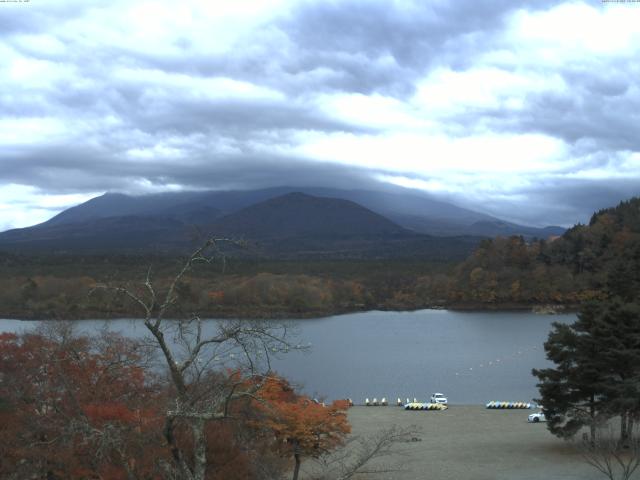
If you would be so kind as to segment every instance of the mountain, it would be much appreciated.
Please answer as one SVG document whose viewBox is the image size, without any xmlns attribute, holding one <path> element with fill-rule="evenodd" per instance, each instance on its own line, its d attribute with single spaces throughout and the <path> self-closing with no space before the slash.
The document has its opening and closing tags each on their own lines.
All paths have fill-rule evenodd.
<svg viewBox="0 0 640 480">
<path fill-rule="evenodd" d="M 219 219 L 209 228 L 214 236 L 241 237 L 252 239 L 248 249 L 261 256 L 275 256 L 279 258 L 347 258 L 351 259 L 404 257 L 409 255 L 433 258 L 463 258 L 477 244 L 478 238 L 447 239 L 437 238 L 416 234 L 401 227 L 382 216 L 351 201 L 333 198 L 317 197 L 297 192 L 293 192 L 261 202 Z"/>
<path fill-rule="evenodd" d="M 224 217 L 217 221 L 212 227 L 212 232 L 235 236 L 244 236 L 255 239 L 299 237 L 311 236 L 320 237 L 343 237 L 381 235 L 408 234 L 409 232 L 382 216 L 353 202 L 336 198 L 316 197 L 298 192 L 294 192 L 261 202 Z"/>
<path fill-rule="evenodd" d="M 472 237 L 444 238 L 418 234 L 401 227 L 385 217 L 351 201 L 336 198 L 318 197 L 298 192 L 292 192 L 262 201 L 221 217 L 218 209 L 199 201 L 182 202 L 172 206 L 162 197 L 163 215 L 155 211 L 147 200 L 138 206 L 127 197 L 115 197 L 119 216 L 103 216 L 114 211 L 104 208 L 106 200 L 102 196 L 86 208 L 72 211 L 37 226 L 0 233 L 0 249 L 15 251 L 47 251 L 76 253 L 105 252 L 163 252 L 193 249 L 200 239 L 211 235 L 246 239 L 247 249 L 233 251 L 233 255 L 287 258 L 386 258 L 411 256 L 436 259 L 463 259 L 477 245 L 479 238 Z M 246 198 L 236 194 L 227 196 L 227 204 L 241 204 Z M 196 228 L 186 219 L 190 217 L 196 217 Z"/>
<path fill-rule="evenodd" d="M 533 238 L 535 237 L 544 239 L 549 237 L 562 235 L 567 230 L 561 227 L 551 226 L 542 228 L 528 227 L 512 223 L 499 220 L 484 220 L 472 223 L 465 231 L 472 235 L 485 236 L 516 236 L 520 235 L 526 238 Z"/>
<path fill-rule="evenodd" d="M 418 233 L 440 236 L 478 235 L 491 237 L 498 235 L 521 235 L 527 238 L 537 237 L 542 238 L 563 233 L 565 229 L 558 227 L 536 228 L 509 223 L 488 215 L 459 207 L 455 205 L 437 200 L 426 194 L 398 187 L 386 191 L 348 190 L 314 187 L 299 188 L 285 186 L 259 190 L 237 191 L 175 192 L 138 196 L 108 193 L 62 212 L 39 226 L 48 226 L 109 217 L 125 216 L 168 217 L 194 225 L 210 225 L 213 219 L 228 215 L 260 202 L 294 192 L 300 192 L 311 196 L 349 200 L 385 217 L 400 226 Z"/>
<path fill-rule="evenodd" d="M 69 223 L 37 226 L 11 230 L 0 234 L 0 250 L 21 251 L 45 251 L 61 253 L 92 252 L 136 252 L 144 249 L 161 250 L 169 250 L 177 248 L 186 242 L 187 237 L 184 223 L 171 218 L 129 215 L 115 217 L 95 218 Z"/>
<path fill-rule="evenodd" d="M 206 195 L 200 192 L 171 192 L 167 193 L 137 196 L 132 196 L 116 193 L 107 193 L 89 200 L 77 206 L 72 207 L 60 213 L 49 220 L 38 226 L 46 227 L 67 224 L 112 217 L 129 217 L 133 216 L 150 217 L 172 217 L 176 219 L 189 218 L 198 222 L 203 218 L 210 220 L 210 214 L 214 217 L 222 216 L 223 212 L 205 200 Z"/>
</svg>

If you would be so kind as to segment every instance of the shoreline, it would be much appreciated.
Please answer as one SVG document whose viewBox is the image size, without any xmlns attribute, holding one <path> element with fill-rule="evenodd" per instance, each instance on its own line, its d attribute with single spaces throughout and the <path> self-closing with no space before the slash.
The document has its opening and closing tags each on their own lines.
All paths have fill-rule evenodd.
<svg viewBox="0 0 640 480">
<path fill-rule="evenodd" d="M 441 310 L 470 313 L 515 312 L 513 313 L 529 312 L 541 315 L 553 315 L 577 313 L 580 307 L 576 305 L 520 304 L 509 303 L 496 305 L 477 304 L 427 305 L 414 308 L 391 308 L 383 306 L 378 306 L 324 310 L 317 310 L 304 312 L 300 311 L 291 312 L 283 311 L 268 312 L 264 315 L 253 315 L 241 310 L 202 311 L 199 316 L 204 319 L 272 320 L 291 320 L 295 319 L 308 320 L 359 313 L 363 313 L 375 311 L 386 312 L 415 312 L 423 310 Z M 76 316 L 63 316 L 57 315 L 53 312 L 33 312 L 29 314 L 0 311 L 0 319 L 9 319 L 27 321 L 37 321 L 58 320 L 62 321 L 105 320 L 115 320 L 125 318 L 139 318 L 139 312 L 113 312 L 107 313 L 94 310 Z M 180 319 L 181 315 L 175 315 L 175 319 Z"/>
</svg>

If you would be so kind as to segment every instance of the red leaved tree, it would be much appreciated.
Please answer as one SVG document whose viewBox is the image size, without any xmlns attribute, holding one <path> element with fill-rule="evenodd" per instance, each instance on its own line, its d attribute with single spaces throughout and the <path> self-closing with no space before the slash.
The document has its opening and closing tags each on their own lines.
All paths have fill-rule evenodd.
<svg viewBox="0 0 640 480">
<path fill-rule="evenodd" d="M 263 413 L 262 425 L 275 436 L 277 449 L 282 455 L 293 456 L 295 461 L 293 479 L 297 480 L 299 473 L 302 456 L 318 457 L 326 454 L 344 444 L 345 439 L 351 430 L 346 413 L 349 403 L 345 400 L 338 400 L 327 406 L 317 402 L 306 396 L 297 394 L 285 379 L 271 375 L 265 379 L 256 395 L 258 399 L 254 403 L 255 408 Z"/>
<path fill-rule="evenodd" d="M 159 448 L 160 428 L 158 404 L 160 396 L 156 386 L 147 379 L 135 343 L 117 335 L 105 334 L 95 339 L 71 335 L 68 329 L 58 328 L 58 330 L 36 334 L 0 334 L 0 453 L 0 477 L 5 478 L 99 478 L 122 479 L 150 478 L 154 469 L 153 455 Z"/>
</svg>

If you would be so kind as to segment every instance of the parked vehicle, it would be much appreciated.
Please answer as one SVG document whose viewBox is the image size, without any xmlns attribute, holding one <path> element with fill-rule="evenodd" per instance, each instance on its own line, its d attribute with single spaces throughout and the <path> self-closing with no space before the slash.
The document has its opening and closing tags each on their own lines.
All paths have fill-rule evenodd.
<svg viewBox="0 0 640 480">
<path fill-rule="evenodd" d="M 528 416 L 528 422 L 532 423 L 545 422 L 546 422 L 546 418 L 544 413 L 542 411 L 538 411 L 540 412 L 533 413 Z"/>
<path fill-rule="evenodd" d="M 448 399 L 441 393 L 433 393 L 430 399 L 431 404 L 432 403 L 442 404 L 446 404 L 448 403 Z"/>
</svg>

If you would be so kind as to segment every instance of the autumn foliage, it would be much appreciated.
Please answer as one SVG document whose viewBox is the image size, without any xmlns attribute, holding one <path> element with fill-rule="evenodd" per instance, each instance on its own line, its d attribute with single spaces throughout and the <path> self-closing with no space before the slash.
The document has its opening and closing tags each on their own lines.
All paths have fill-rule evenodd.
<svg viewBox="0 0 640 480">
<path fill-rule="evenodd" d="M 134 351 L 130 342 L 122 337 L 106 334 L 97 340 L 32 334 L 18 336 L 0 333 L 0 425 L 0 473 L 3 478 L 30 478 L 34 475 L 44 475 L 48 478 L 126 478 L 127 468 L 140 477 L 150 470 L 141 451 L 153 453 L 153 432 L 157 426 L 159 395 L 139 364 L 141 359 Z"/>
<path fill-rule="evenodd" d="M 343 444 L 346 436 L 351 430 L 347 418 L 346 411 L 349 405 L 347 400 L 338 400 L 327 406 L 304 395 L 297 394 L 285 379 L 275 376 L 262 379 L 262 385 L 258 393 L 258 400 L 253 401 L 253 407 L 261 413 L 257 426 L 270 432 L 276 437 L 275 447 L 281 455 L 295 458 L 295 473 L 299 468 L 301 456 L 317 457 L 327 453 Z"/>
<path fill-rule="evenodd" d="M 63 327 L 36 334 L 0 334 L 0 478 L 14 479 L 33 478 L 59 479 L 152 480 L 166 478 L 162 465 L 171 462 L 171 454 L 163 434 L 170 388 L 165 379 L 147 366 L 148 353 L 133 341 L 114 334 L 105 333 L 96 338 L 72 335 Z M 208 423 L 206 430 L 208 456 L 207 479 L 239 480 L 279 475 L 291 467 L 284 459 L 291 459 L 295 453 L 305 456 L 317 455 L 339 446 L 349 430 L 345 412 L 346 404 L 339 402 L 326 407 L 296 393 L 284 379 L 269 376 L 261 379 L 255 400 L 238 402 L 233 408 L 232 420 Z M 175 433 L 188 454 L 191 438 L 188 428 L 178 423 Z M 211 381 L 237 381 L 240 373 L 218 372 Z"/>
</svg>

